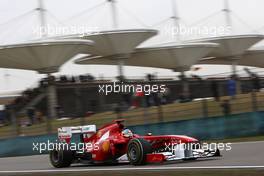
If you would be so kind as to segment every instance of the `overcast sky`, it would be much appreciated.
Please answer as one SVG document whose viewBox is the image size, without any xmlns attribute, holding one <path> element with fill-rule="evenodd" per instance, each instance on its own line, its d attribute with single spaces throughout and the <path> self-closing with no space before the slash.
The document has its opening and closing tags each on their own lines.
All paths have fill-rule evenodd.
<svg viewBox="0 0 264 176">
<path fill-rule="evenodd" d="M 109 3 L 103 3 L 107 0 L 43 0 L 44 6 L 47 10 L 46 14 L 47 24 L 55 26 L 88 26 L 92 29 L 105 30 L 112 29 L 111 9 Z M 155 28 L 161 30 L 161 35 L 145 43 L 145 45 L 150 45 L 158 43 L 162 43 L 175 40 L 172 36 L 163 32 L 173 25 L 173 21 L 168 19 L 173 15 L 171 0 L 117 0 L 118 27 L 121 29 L 136 28 Z M 20 42 L 35 39 L 37 37 L 33 31 L 40 25 L 37 10 L 38 0 L 0 0 L 0 45 Z M 178 15 L 180 18 L 180 24 L 184 26 L 191 26 L 195 24 L 198 26 L 225 26 L 226 24 L 224 13 L 220 11 L 224 8 L 224 0 L 176 0 L 176 7 Z M 263 21 L 264 15 L 263 8 L 264 4 L 264 0 L 229 0 L 229 4 L 231 11 L 231 17 L 232 29 L 231 34 L 242 34 L 263 33 L 264 28 L 260 30 L 264 25 Z M 40 76 L 31 71 L 25 71 L 5 69 L 0 69 L 0 91 L 21 90 L 35 85 Z M 75 75 L 85 73 L 90 73 L 96 76 L 102 75 L 112 77 L 117 75 L 117 69 L 113 66 L 78 66 L 69 62 L 62 67 L 59 74 L 64 74 Z M 128 76 L 141 76 L 147 73 L 152 73 L 156 72 L 160 75 L 176 75 L 169 70 L 152 68 L 145 68 L 125 67 L 125 74 Z M 203 75 L 207 75 L 231 71 L 229 67 L 218 66 L 204 66 L 195 74 Z M 207 36 L 181 36 L 181 40 L 192 38 L 205 37 Z M 197 24 L 201 19 L 206 19 L 201 22 Z"/>
</svg>

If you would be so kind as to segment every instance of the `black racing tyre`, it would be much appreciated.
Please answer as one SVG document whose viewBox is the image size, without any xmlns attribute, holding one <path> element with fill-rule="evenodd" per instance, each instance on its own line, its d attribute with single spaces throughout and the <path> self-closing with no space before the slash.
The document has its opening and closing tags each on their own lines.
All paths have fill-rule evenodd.
<svg viewBox="0 0 264 176">
<path fill-rule="evenodd" d="M 199 158 L 193 158 L 195 157 L 191 158 L 187 158 L 181 159 L 184 161 L 194 161 L 198 159 Z"/>
<path fill-rule="evenodd" d="M 69 150 L 59 150 L 53 149 L 55 150 L 50 151 L 50 161 L 53 166 L 57 168 L 69 167 L 73 161 L 74 157 L 73 151 Z"/>
<path fill-rule="evenodd" d="M 220 150 L 217 148 L 213 156 L 219 157 L 220 156 L 221 156 Z"/>
<path fill-rule="evenodd" d="M 147 141 L 141 138 L 136 138 L 131 140 L 130 140 L 128 144 L 127 157 L 131 164 L 136 165 L 142 165 L 146 164 L 146 158 L 147 154 L 152 153 L 152 149 L 151 144 Z"/>
</svg>

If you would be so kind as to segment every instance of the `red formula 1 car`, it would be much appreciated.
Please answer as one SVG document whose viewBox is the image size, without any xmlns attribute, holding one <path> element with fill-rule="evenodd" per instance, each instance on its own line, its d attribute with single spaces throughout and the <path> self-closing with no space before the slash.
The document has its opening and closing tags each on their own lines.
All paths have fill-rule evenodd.
<svg viewBox="0 0 264 176">
<path fill-rule="evenodd" d="M 128 129 L 123 126 L 123 120 L 118 120 L 110 124 L 104 126 L 97 131 L 95 125 L 91 125 L 75 127 L 63 127 L 58 129 L 58 136 L 60 143 L 57 143 L 53 150 L 50 153 L 50 160 L 52 165 L 58 168 L 63 167 L 67 167 L 76 162 L 97 164 L 98 163 L 109 163 L 128 162 L 134 165 L 142 165 L 148 163 L 181 160 L 193 160 L 198 158 L 202 158 L 220 156 L 220 153 L 218 149 L 210 150 L 206 150 L 202 149 L 198 140 L 191 137 L 179 135 L 165 135 L 153 136 L 149 134 L 145 136 L 141 136 L 134 134 Z M 77 134 L 80 142 L 72 142 L 73 138 Z"/>
</svg>

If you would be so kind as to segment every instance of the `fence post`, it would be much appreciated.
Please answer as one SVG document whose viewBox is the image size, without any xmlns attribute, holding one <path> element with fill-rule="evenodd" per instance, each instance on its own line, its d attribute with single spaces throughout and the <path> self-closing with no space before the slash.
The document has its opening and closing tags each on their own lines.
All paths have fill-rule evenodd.
<svg viewBox="0 0 264 176">
<path fill-rule="evenodd" d="M 122 113 L 121 112 L 117 112 L 117 119 L 122 119 Z"/>
<path fill-rule="evenodd" d="M 143 114 L 144 124 L 147 124 L 148 122 L 148 118 L 147 120 L 148 116 L 148 108 L 147 107 L 143 107 Z"/>
<path fill-rule="evenodd" d="M 12 123 L 14 128 L 15 136 L 19 136 L 20 134 L 20 126 L 17 120 L 18 120 L 14 109 L 13 106 L 10 110 L 11 120 L 12 118 Z"/>
<path fill-rule="evenodd" d="M 46 88 L 46 92 L 47 108 L 47 133 L 50 134 L 52 133 L 52 120 L 57 118 L 58 116 L 58 110 L 56 109 L 58 104 L 57 103 L 57 91 L 55 81 L 55 77 L 54 77 L 50 74 L 48 74 L 48 84 Z"/>
<path fill-rule="evenodd" d="M 85 117 L 86 116 L 81 116 L 80 119 L 80 125 L 83 126 L 86 124 Z"/>
<path fill-rule="evenodd" d="M 122 119 L 122 111 L 120 105 L 117 105 L 115 108 L 115 112 L 117 116 L 117 119 Z"/>
<path fill-rule="evenodd" d="M 48 114 L 46 120 L 47 120 L 46 124 L 46 128 L 47 134 L 51 134 L 52 132 L 52 128 L 51 119 L 50 118 Z"/>
<path fill-rule="evenodd" d="M 204 118 L 208 117 L 208 110 L 207 101 L 208 100 L 204 99 L 202 101 L 202 109 L 203 117 L 206 117 Z"/>
<path fill-rule="evenodd" d="M 82 97 L 81 93 L 80 88 L 76 87 L 75 89 L 74 87 L 75 99 L 75 112 L 77 117 L 79 117 L 83 115 L 85 111 L 84 110 L 82 101 Z"/>
<path fill-rule="evenodd" d="M 58 115 L 58 111 L 57 113 L 56 109 L 58 105 L 57 94 L 57 90 L 56 85 L 53 79 L 54 79 L 53 77 L 49 76 L 49 80 L 50 79 L 46 89 L 47 93 L 47 109 L 49 113 L 49 115 L 51 119 L 54 118 L 59 118 L 57 117 Z"/>
<path fill-rule="evenodd" d="M 106 111 L 105 106 L 106 105 L 105 100 L 105 96 L 101 93 L 98 94 L 99 108 L 99 112 L 103 112 Z"/>
<path fill-rule="evenodd" d="M 159 122 L 163 122 L 164 121 L 163 112 L 162 105 L 158 105 L 157 109 L 158 111 Z"/>
<path fill-rule="evenodd" d="M 252 105 L 252 109 L 254 112 L 258 111 L 258 105 L 257 100 L 256 91 L 253 90 L 251 93 Z"/>
</svg>

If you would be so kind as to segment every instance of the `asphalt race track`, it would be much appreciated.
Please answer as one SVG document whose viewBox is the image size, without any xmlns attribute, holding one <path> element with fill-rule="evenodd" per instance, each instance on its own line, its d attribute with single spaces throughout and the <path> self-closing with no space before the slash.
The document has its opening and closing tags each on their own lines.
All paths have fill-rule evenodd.
<svg viewBox="0 0 264 176">
<path fill-rule="evenodd" d="M 54 168 L 50 165 L 48 155 L 40 155 L 21 157 L 0 158 L 0 174 L 7 173 L 11 173 L 22 172 L 26 173 L 43 172 L 62 172 L 69 171 L 67 172 L 82 171 L 100 171 L 139 170 L 168 170 L 179 169 L 204 168 L 217 169 L 226 168 L 224 169 L 233 168 L 264 168 L 264 141 L 255 142 L 233 143 L 231 151 L 223 151 L 222 153 L 223 157 L 217 158 L 203 159 L 199 159 L 195 161 L 179 161 L 170 163 L 158 164 L 154 164 L 143 166 L 132 166 L 128 164 L 123 164 L 112 166 L 98 166 L 78 165 L 74 165 L 68 168 L 58 169 Z"/>
</svg>

